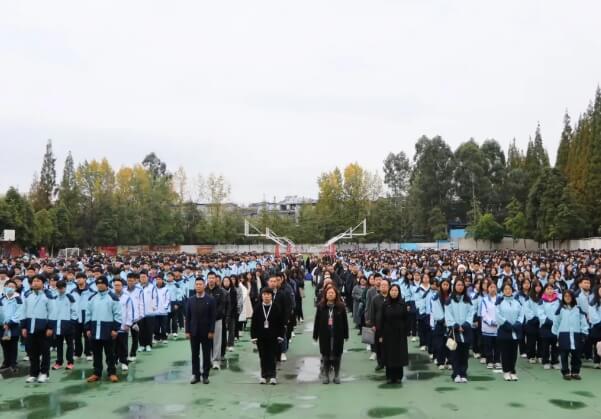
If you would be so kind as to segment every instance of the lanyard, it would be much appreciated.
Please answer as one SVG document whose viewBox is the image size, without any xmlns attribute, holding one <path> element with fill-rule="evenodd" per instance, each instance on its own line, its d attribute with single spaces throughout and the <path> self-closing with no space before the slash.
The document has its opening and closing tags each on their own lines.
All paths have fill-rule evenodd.
<svg viewBox="0 0 601 419">
<path fill-rule="evenodd" d="M 265 305 L 262 305 L 263 312 L 264 314 L 265 320 L 267 320 L 271 310 L 273 306 L 273 304 L 272 303 L 269 307 L 269 309 L 266 313 L 265 309 Z"/>
</svg>

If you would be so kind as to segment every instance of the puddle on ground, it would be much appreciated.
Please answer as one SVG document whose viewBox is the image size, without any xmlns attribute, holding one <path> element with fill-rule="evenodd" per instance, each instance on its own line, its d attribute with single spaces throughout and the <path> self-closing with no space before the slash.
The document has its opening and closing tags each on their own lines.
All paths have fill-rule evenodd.
<svg viewBox="0 0 601 419">
<path fill-rule="evenodd" d="M 371 381 L 386 381 L 386 377 L 384 375 L 370 374 L 372 375 L 367 375 L 366 378 Z"/>
<path fill-rule="evenodd" d="M 571 393 L 584 397 L 590 398 L 594 398 L 596 397 L 592 392 L 586 391 L 574 391 Z"/>
<path fill-rule="evenodd" d="M 585 403 L 578 401 L 567 400 L 557 399 L 550 399 L 549 402 L 554 405 L 562 409 L 575 410 L 583 408 L 587 406 Z"/>
<path fill-rule="evenodd" d="M 239 365 L 239 359 L 240 358 L 237 357 L 233 358 L 229 358 L 227 359 L 223 362 L 224 368 L 228 370 L 236 373 L 240 373 L 244 371 L 243 370 Z"/>
<path fill-rule="evenodd" d="M 488 388 L 481 386 L 476 386 L 475 389 L 481 391 L 488 391 Z"/>
<path fill-rule="evenodd" d="M 428 371 L 417 371 L 417 372 L 410 374 L 407 375 L 407 379 L 410 380 L 415 380 L 419 381 L 430 380 L 441 375 L 440 373 Z"/>
<path fill-rule="evenodd" d="M 516 408 L 521 408 L 525 407 L 525 405 L 521 403 L 517 402 L 511 402 L 507 404 L 509 405 L 508 406 Z"/>
<path fill-rule="evenodd" d="M 201 399 L 196 399 L 193 403 L 196 405 L 201 405 L 203 406 L 208 405 L 212 403 L 214 399 L 204 398 L 199 398 Z"/>
<path fill-rule="evenodd" d="M 438 392 L 443 393 L 448 392 L 455 391 L 458 389 L 455 387 L 436 387 L 434 390 Z"/>
<path fill-rule="evenodd" d="M 321 367 L 321 362 L 320 358 L 316 357 L 303 357 L 297 362 L 298 372 L 296 378 L 298 382 L 311 382 L 318 381 L 319 379 Z"/>
<path fill-rule="evenodd" d="M 408 409 L 400 407 L 379 407 L 377 408 L 372 408 L 367 411 L 367 415 L 371 418 L 384 418 L 398 416 L 406 414 L 408 411 Z"/>
<path fill-rule="evenodd" d="M 459 411 L 459 407 L 456 405 L 452 403 L 446 403 L 441 406 L 448 409 L 449 409 L 453 411 Z"/>
<path fill-rule="evenodd" d="M 348 348 L 350 349 L 346 349 L 346 351 L 351 352 L 366 352 L 365 348 Z"/>
<path fill-rule="evenodd" d="M 402 388 L 402 383 L 391 384 L 385 383 L 383 384 L 381 384 L 377 387 L 380 389 L 390 389 L 388 390 L 398 389 Z"/>
<path fill-rule="evenodd" d="M 186 410 L 186 406 L 182 404 L 163 404 L 162 405 L 137 403 L 135 402 L 114 410 L 114 413 L 121 414 L 127 418 L 136 419 L 144 418 L 145 419 L 158 419 L 167 416 L 182 416 Z"/>
<path fill-rule="evenodd" d="M 16 412 L 22 410 L 29 410 L 27 417 L 29 419 L 38 419 L 59 417 L 66 413 L 86 406 L 86 403 L 78 401 L 71 401 L 63 400 L 55 393 L 49 394 L 32 394 L 19 399 L 13 399 L 0 402 L 0 411 Z"/>
<path fill-rule="evenodd" d="M 172 366 L 174 367 L 178 367 L 191 366 L 191 362 L 189 361 L 183 360 L 180 360 L 172 362 Z"/>
<path fill-rule="evenodd" d="M 490 376 L 468 376 L 468 380 L 470 381 L 479 382 L 484 382 L 495 381 L 495 378 Z"/>
<path fill-rule="evenodd" d="M 14 372 L 9 372 L 7 371 L 0 374 L 0 379 L 4 379 L 15 378 L 25 377 L 29 375 L 29 368 L 25 366 L 19 365 Z"/>
<path fill-rule="evenodd" d="M 261 404 L 260 406 L 265 409 L 266 414 L 274 415 L 285 412 L 291 409 L 293 406 L 292 404 L 284 403 L 272 403 L 268 404 Z"/>
</svg>

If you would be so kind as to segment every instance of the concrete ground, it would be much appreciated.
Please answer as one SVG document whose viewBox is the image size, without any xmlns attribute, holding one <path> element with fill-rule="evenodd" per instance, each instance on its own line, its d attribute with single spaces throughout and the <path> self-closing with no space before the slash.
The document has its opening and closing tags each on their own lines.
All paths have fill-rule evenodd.
<svg viewBox="0 0 601 419">
<path fill-rule="evenodd" d="M 259 366 L 257 354 L 253 353 L 247 332 L 235 346 L 235 352 L 227 354 L 222 370 L 211 372 L 209 385 L 188 383 L 190 376 L 189 345 L 183 339 L 158 347 L 151 353 L 142 353 L 119 383 L 85 383 L 85 377 L 91 373 L 89 362 L 80 361 L 73 372 L 52 372 L 50 382 L 46 384 L 25 384 L 22 370 L 18 377 L 0 379 L 0 418 L 117 418 L 175 418 L 200 417 L 223 418 L 381 418 L 390 417 L 423 419 L 428 418 L 478 418 L 537 417 L 547 419 L 574 417 L 581 419 L 601 417 L 601 370 L 594 370 L 590 364 L 584 364 L 582 382 L 565 382 L 558 371 L 543 370 L 541 365 L 529 365 L 522 360 L 518 361 L 519 382 L 504 382 L 499 374 L 492 373 L 472 358 L 469 370 L 470 384 L 453 384 L 448 371 L 440 371 L 410 342 L 411 364 L 405 371 L 406 378 L 402 385 L 386 385 L 382 373 L 374 373 L 375 362 L 368 360 L 368 353 L 354 330 L 343 359 L 342 385 L 322 385 L 319 381 L 319 356 L 317 347 L 311 338 L 313 310 L 310 298 L 305 300 L 306 321 L 298 327 L 286 361 L 278 373 L 280 384 L 276 386 L 258 385 Z"/>
</svg>

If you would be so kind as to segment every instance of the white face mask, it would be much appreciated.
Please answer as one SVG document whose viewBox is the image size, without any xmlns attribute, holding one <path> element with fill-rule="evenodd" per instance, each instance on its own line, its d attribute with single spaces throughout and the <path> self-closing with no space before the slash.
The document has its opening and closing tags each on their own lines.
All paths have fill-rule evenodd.
<svg viewBox="0 0 601 419">
<path fill-rule="evenodd" d="M 4 291 L 7 296 L 10 296 L 14 294 L 15 293 L 15 289 L 11 287 L 8 287 L 7 289 L 6 287 Z"/>
</svg>

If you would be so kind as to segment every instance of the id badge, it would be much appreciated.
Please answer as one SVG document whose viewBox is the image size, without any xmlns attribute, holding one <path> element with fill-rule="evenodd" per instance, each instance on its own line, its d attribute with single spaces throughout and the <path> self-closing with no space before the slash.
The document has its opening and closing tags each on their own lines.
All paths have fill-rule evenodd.
<svg viewBox="0 0 601 419">
<path fill-rule="evenodd" d="M 270 321 L 266 320 L 264 322 L 264 328 L 267 329 L 269 328 L 269 322 Z"/>
<path fill-rule="evenodd" d="M 331 316 L 328 320 L 328 326 L 331 327 L 333 326 L 333 319 Z"/>
</svg>

